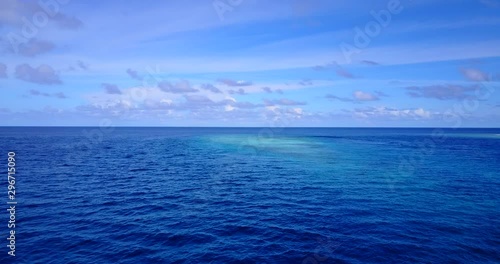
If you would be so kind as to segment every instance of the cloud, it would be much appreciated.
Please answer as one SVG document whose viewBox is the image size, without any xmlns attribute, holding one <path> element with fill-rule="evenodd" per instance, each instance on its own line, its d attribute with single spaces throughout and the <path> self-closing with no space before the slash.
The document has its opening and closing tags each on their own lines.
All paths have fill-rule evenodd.
<svg viewBox="0 0 500 264">
<path fill-rule="evenodd" d="M 48 65 L 43 64 L 36 68 L 32 67 L 27 64 L 22 64 L 17 66 L 15 70 L 15 74 L 16 78 L 29 82 L 48 85 L 56 84 L 60 84 L 62 83 L 60 79 L 58 74 L 55 72 L 53 68 Z"/>
<path fill-rule="evenodd" d="M 250 109 L 257 108 L 265 106 L 261 104 L 256 104 L 248 102 L 232 102 L 227 105 L 229 105 L 236 108 L 245 109 Z"/>
<path fill-rule="evenodd" d="M 84 70 L 88 70 L 89 69 L 89 65 L 85 63 L 82 61 L 78 61 L 77 63 L 78 67 L 79 67 Z"/>
<path fill-rule="evenodd" d="M 349 78 L 354 78 L 354 75 L 339 66 L 336 70 L 335 69 L 337 75 L 342 77 Z"/>
<path fill-rule="evenodd" d="M 336 100 L 344 102 L 354 102 L 355 100 L 351 98 L 341 97 L 335 95 L 329 94 L 328 94 L 324 97 L 331 100 Z"/>
<path fill-rule="evenodd" d="M 462 68 L 464 69 L 460 69 L 461 74 L 468 80 L 473 81 L 481 82 L 482 81 L 488 81 L 490 80 L 489 76 L 485 73 L 479 70 L 470 68 Z"/>
<path fill-rule="evenodd" d="M 380 65 L 380 64 L 374 61 L 366 60 L 362 60 L 361 63 L 368 65 L 370 65 L 375 66 Z"/>
<path fill-rule="evenodd" d="M 59 28 L 63 29 L 72 30 L 76 30 L 82 27 L 83 26 L 83 22 L 79 19 L 74 16 L 69 16 L 65 14 L 61 13 L 58 13 L 54 18 L 54 19 L 59 27 Z"/>
<path fill-rule="evenodd" d="M 264 100 L 265 104 L 268 106 L 278 105 L 287 106 L 294 106 L 305 105 L 308 103 L 304 102 L 296 101 L 288 99 L 281 99 L 277 100 Z"/>
<path fill-rule="evenodd" d="M 222 91 L 213 85 L 211 84 L 202 84 L 201 87 L 201 89 L 210 91 L 214 93 L 222 93 Z"/>
<path fill-rule="evenodd" d="M 267 93 L 271 93 L 275 92 L 279 94 L 283 94 L 283 91 L 280 89 L 276 89 L 274 90 L 269 87 L 262 87 L 262 90 L 266 92 Z"/>
<path fill-rule="evenodd" d="M 232 111 L 236 109 L 252 109 L 257 108 L 265 106 L 261 104 L 256 104 L 248 102 L 239 102 L 227 99 L 219 101 L 214 101 L 206 96 L 202 95 L 184 95 L 185 102 L 174 107 L 177 110 L 187 110 L 197 112 L 201 110 L 218 111 Z"/>
<path fill-rule="evenodd" d="M 245 95 L 246 93 L 244 89 L 240 88 L 237 90 L 228 90 L 228 93 L 232 95 L 236 94 L 241 95 Z"/>
<path fill-rule="evenodd" d="M 7 78 L 7 65 L 3 63 L 0 63 L 0 79 L 3 78 Z"/>
<path fill-rule="evenodd" d="M 355 91 L 352 95 L 352 98 L 342 97 L 337 96 L 330 94 L 328 94 L 324 97 L 331 100 L 336 100 L 344 102 L 349 102 L 358 103 L 372 101 L 379 101 L 381 96 L 388 96 L 384 93 L 379 91 L 374 91 L 376 92 L 372 93 L 361 91 L 357 90 L 359 91 Z"/>
<path fill-rule="evenodd" d="M 126 71 L 127 74 L 132 78 L 138 80 L 142 80 L 144 79 L 140 76 L 139 76 L 138 72 L 132 69 L 128 68 Z"/>
<path fill-rule="evenodd" d="M 88 71 L 90 67 L 89 66 L 88 64 L 80 60 L 79 59 L 76 63 L 76 65 L 71 65 L 69 66 L 64 70 L 69 71 L 75 71 L 79 70 Z"/>
<path fill-rule="evenodd" d="M 33 89 L 32 89 L 29 91 L 30 95 L 34 96 L 38 96 L 51 97 L 62 99 L 66 99 L 67 97 L 64 93 L 60 92 L 55 93 L 51 94 L 43 92 Z"/>
<path fill-rule="evenodd" d="M 466 98 L 470 98 L 474 97 L 474 92 L 479 88 L 476 86 L 471 86 L 449 85 L 434 85 L 430 86 L 426 86 L 420 87 L 414 86 L 406 88 L 408 95 L 414 98 L 429 98 L 441 100 L 461 100 Z"/>
<path fill-rule="evenodd" d="M 367 92 L 359 91 L 355 91 L 353 94 L 353 96 L 356 100 L 361 101 L 375 101 L 379 100 L 379 98 L 378 96 Z"/>
<path fill-rule="evenodd" d="M 335 61 L 333 61 L 333 62 L 322 65 L 318 65 L 313 67 L 313 69 L 317 71 L 334 70 L 338 76 L 346 78 L 354 78 L 354 75 L 342 67 Z"/>
<path fill-rule="evenodd" d="M 121 90 L 119 89 L 117 85 L 106 83 L 102 83 L 101 85 L 105 90 L 107 94 L 122 94 Z"/>
<path fill-rule="evenodd" d="M 378 118 L 403 119 L 426 119 L 431 118 L 433 114 L 429 111 L 422 108 L 404 109 L 400 109 L 384 107 L 370 107 L 362 109 L 357 108 L 350 112 L 356 117 L 365 119 Z"/>
<path fill-rule="evenodd" d="M 247 81 L 237 81 L 229 79 L 218 79 L 217 82 L 223 84 L 233 87 L 248 86 L 252 85 L 254 83 Z"/>
<path fill-rule="evenodd" d="M 33 38 L 19 47 L 19 54 L 20 54 L 27 57 L 34 57 L 41 54 L 46 53 L 54 49 L 55 45 L 52 43 L 47 41 L 39 40 L 35 38 Z"/>
<path fill-rule="evenodd" d="M 184 95 L 184 97 L 186 101 L 186 103 L 182 109 L 182 110 L 187 109 L 203 107 L 209 106 L 213 106 L 222 105 L 216 103 L 210 99 L 206 96 L 202 95 Z"/>
<path fill-rule="evenodd" d="M 38 2 L 40 1 L 24 1 L 21 3 L 16 0 L 2 0 L 0 3 L 0 25 L 4 25 L 12 27 L 20 27 L 25 24 L 24 17 L 31 23 L 36 19 L 34 15 L 38 13 L 42 13 L 46 15 L 50 21 L 54 22 L 60 29 L 75 30 L 80 28 L 83 26 L 83 22 L 79 19 L 73 16 L 68 15 L 63 12 L 61 4 L 55 4 L 59 6 L 55 13 L 52 8 L 47 12 Z"/>
<path fill-rule="evenodd" d="M 199 90 L 192 87 L 190 83 L 186 80 L 183 80 L 173 84 L 167 81 L 163 81 L 158 84 L 158 88 L 164 92 L 173 93 L 194 93 L 199 91 Z"/>
<path fill-rule="evenodd" d="M 308 86 L 313 85 L 313 83 L 311 79 L 307 79 L 307 78 L 302 80 L 297 84 L 304 86 Z"/>
</svg>

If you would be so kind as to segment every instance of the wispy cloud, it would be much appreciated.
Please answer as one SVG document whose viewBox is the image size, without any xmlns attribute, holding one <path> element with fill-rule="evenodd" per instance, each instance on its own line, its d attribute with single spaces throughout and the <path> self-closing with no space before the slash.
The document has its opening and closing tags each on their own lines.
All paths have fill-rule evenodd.
<svg viewBox="0 0 500 264">
<path fill-rule="evenodd" d="M 84 62 L 79 60 L 78 62 L 77 60 L 77 65 L 80 69 L 85 70 L 89 70 L 89 66 L 86 62 L 85 64 Z"/>
<path fill-rule="evenodd" d="M 241 95 L 245 95 L 246 93 L 246 91 L 244 89 L 240 88 L 236 90 L 228 90 L 228 93 L 232 95 L 236 95 L 234 94 Z"/>
<path fill-rule="evenodd" d="M 59 13 L 54 18 L 57 24 L 61 29 L 76 30 L 80 29 L 84 25 L 82 21 L 78 18 L 74 16 L 67 15 L 63 13 Z"/>
<path fill-rule="evenodd" d="M 361 63 L 368 65 L 377 66 L 375 65 L 380 65 L 380 64 L 374 61 L 366 60 L 362 60 Z"/>
<path fill-rule="evenodd" d="M 329 94 L 328 94 L 324 97 L 331 100 L 336 100 L 344 102 L 348 102 L 359 103 L 363 102 L 376 101 L 380 100 L 381 95 L 382 96 L 388 96 L 384 93 L 379 91 L 377 91 L 373 93 L 361 91 L 354 91 L 351 98 L 345 97 L 340 97 L 335 95 Z"/>
<path fill-rule="evenodd" d="M 432 85 L 430 86 L 424 86 L 420 87 L 416 86 L 408 87 L 406 89 L 409 96 L 416 98 L 429 98 L 441 100 L 461 100 L 466 98 L 470 98 L 474 97 L 474 93 L 477 89 L 477 86 L 472 86 L 450 85 Z"/>
<path fill-rule="evenodd" d="M 298 82 L 298 84 L 304 86 L 308 86 L 313 85 L 313 81 L 311 79 L 305 78 L 307 79 L 302 79 L 302 80 Z"/>
<path fill-rule="evenodd" d="M 54 49 L 55 45 L 51 42 L 37 39 L 33 38 L 19 47 L 19 54 L 20 54 L 27 57 L 34 57 L 41 54 L 46 53 Z"/>
<path fill-rule="evenodd" d="M 273 93 L 275 92 L 279 94 L 283 94 L 283 91 L 280 89 L 275 89 L 273 90 L 272 88 L 265 86 L 267 87 L 263 87 L 261 88 L 264 92 L 269 93 Z"/>
<path fill-rule="evenodd" d="M 248 86 L 252 85 L 253 83 L 249 81 L 241 81 L 243 80 L 238 81 L 230 79 L 218 79 L 217 82 L 231 87 Z"/>
<path fill-rule="evenodd" d="M 340 97 L 332 94 L 328 94 L 324 97 L 330 100 L 336 100 L 344 102 L 354 102 L 355 100 L 351 98 L 344 97 Z"/>
<path fill-rule="evenodd" d="M 348 78 L 354 78 L 354 75 L 345 69 L 341 66 L 335 61 L 328 63 L 327 64 L 314 66 L 313 69 L 318 71 L 331 70 L 335 71 L 336 74 L 341 77 Z"/>
<path fill-rule="evenodd" d="M 406 109 L 401 109 L 385 107 L 369 107 L 365 108 L 358 108 L 350 111 L 354 116 L 358 118 L 369 119 L 381 118 L 398 119 L 426 119 L 431 118 L 433 114 L 429 111 L 422 108 Z"/>
<path fill-rule="evenodd" d="M 122 94 L 122 92 L 117 85 L 113 84 L 105 83 L 103 83 L 101 84 L 107 94 Z"/>
<path fill-rule="evenodd" d="M 305 105 L 308 103 L 301 101 L 297 101 L 289 99 L 283 98 L 283 99 L 265 100 L 264 99 L 264 103 L 268 106 L 278 105 L 287 106 L 298 106 Z"/>
<path fill-rule="evenodd" d="M 42 92 L 38 90 L 32 89 L 29 92 L 30 95 L 35 96 L 52 97 L 62 99 L 66 99 L 67 97 L 64 93 L 60 92 L 49 94 L 51 93 Z"/>
<path fill-rule="evenodd" d="M 143 79 L 138 73 L 138 72 L 132 69 L 128 68 L 126 71 L 127 74 L 133 79 L 139 80 L 143 80 Z"/>
<path fill-rule="evenodd" d="M 222 93 L 222 91 L 218 88 L 211 84 L 203 84 L 199 87 L 201 87 L 201 89 L 210 91 L 214 93 Z"/>
<path fill-rule="evenodd" d="M 379 100 L 379 98 L 378 96 L 371 93 L 360 91 L 356 91 L 353 93 L 353 97 L 358 101 L 375 101 Z"/>
<path fill-rule="evenodd" d="M 36 19 L 34 14 L 40 14 L 42 13 L 53 21 L 59 29 L 76 30 L 83 26 L 83 22 L 76 17 L 65 13 L 62 7 L 64 7 L 63 1 L 53 4 L 58 7 L 55 10 L 53 6 L 44 10 L 44 6 L 38 3 L 44 1 L 25 1 L 21 3 L 16 0 L 2 0 L 0 3 L 0 22 L 4 25 L 12 27 L 17 27 L 24 24 L 23 19 L 29 19 L 29 21 Z"/>
<path fill-rule="evenodd" d="M 59 77 L 59 76 L 51 66 L 44 64 L 41 65 L 36 68 L 33 67 L 28 64 L 22 64 L 17 66 L 15 70 L 15 74 L 16 78 L 24 81 L 29 82 L 48 85 L 57 84 L 62 84 L 62 82 Z"/>
<path fill-rule="evenodd" d="M 461 74 L 467 79 L 467 80 L 480 82 L 483 81 L 489 81 L 490 78 L 489 77 L 486 73 L 480 70 L 471 68 L 464 68 L 460 69 Z"/>
<path fill-rule="evenodd" d="M 182 80 L 180 81 L 175 83 L 171 83 L 167 81 L 163 81 L 158 84 L 158 88 L 164 92 L 180 94 L 178 93 L 194 93 L 199 92 L 199 90 L 192 87 L 188 80 Z"/>
</svg>

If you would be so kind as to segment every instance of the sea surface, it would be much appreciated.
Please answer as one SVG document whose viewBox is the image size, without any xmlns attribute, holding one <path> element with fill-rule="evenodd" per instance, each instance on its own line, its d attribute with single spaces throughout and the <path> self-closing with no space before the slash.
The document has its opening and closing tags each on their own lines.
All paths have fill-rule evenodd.
<svg viewBox="0 0 500 264">
<path fill-rule="evenodd" d="M 309 263 L 500 263 L 500 129 L 303 128 L 82 128 L 2 127 L 0 131 L 0 163 L 4 171 L 1 181 L 0 220 L 0 263 Z M 16 257 L 8 256 L 7 155 L 10 150 L 16 153 Z"/>
</svg>

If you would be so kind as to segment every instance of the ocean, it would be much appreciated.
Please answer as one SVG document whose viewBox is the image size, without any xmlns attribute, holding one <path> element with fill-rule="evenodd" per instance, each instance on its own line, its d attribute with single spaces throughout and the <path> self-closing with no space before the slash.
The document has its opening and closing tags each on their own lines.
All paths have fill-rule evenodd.
<svg viewBox="0 0 500 264">
<path fill-rule="evenodd" d="M 500 129 L 366 128 L 124 128 L 88 127 L 1 127 L 0 132 L 0 152 L 3 169 L 0 233 L 3 242 L 0 263 L 355 263 L 500 263 Z M 15 152 L 15 225 L 15 257 L 8 255 L 9 219 L 7 168 L 8 152 Z"/>
</svg>

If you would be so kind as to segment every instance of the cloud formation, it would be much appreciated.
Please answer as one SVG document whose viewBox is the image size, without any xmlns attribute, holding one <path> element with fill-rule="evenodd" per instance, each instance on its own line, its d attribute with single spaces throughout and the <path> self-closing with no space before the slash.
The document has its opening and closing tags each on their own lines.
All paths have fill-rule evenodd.
<svg viewBox="0 0 500 264">
<path fill-rule="evenodd" d="M 55 1 L 54 5 L 58 8 L 45 8 L 43 3 L 49 2 L 51 1 L 24 1 L 21 3 L 16 0 L 2 0 L 0 3 L 0 24 L 12 27 L 20 27 L 26 23 L 26 20 L 32 23 L 36 19 L 35 14 L 43 14 L 58 27 L 62 29 L 73 30 L 79 29 L 83 26 L 83 22 L 74 16 L 71 16 L 63 12 L 63 1 Z"/>
<path fill-rule="evenodd" d="M 305 78 L 298 82 L 298 84 L 304 86 L 308 86 L 313 85 L 313 81 L 311 79 Z"/>
<path fill-rule="evenodd" d="M 189 82 L 190 81 L 184 80 L 182 80 L 176 83 L 171 83 L 167 81 L 163 81 L 158 84 L 158 88 L 164 92 L 179 94 L 180 93 L 194 93 L 200 91 L 197 89 L 193 88 Z"/>
<path fill-rule="evenodd" d="M 283 91 L 281 89 L 277 89 L 273 90 L 272 88 L 268 87 L 262 87 L 262 90 L 267 93 L 273 93 L 275 92 L 279 94 L 283 94 Z"/>
<path fill-rule="evenodd" d="M 237 81 L 230 79 L 218 79 L 217 82 L 231 87 L 236 87 L 249 86 L 253 84 L 253 83 L 249 81 L 245 81 L 239 80 L 241 81 Z"/>
<path fill-rule="evenodd" d="M 138 73 L 138 72 L 132 69 L 128 68 L 126 71 L 127 74 L 132 78 L 138 80 L 143 80 L 143 79 Z"/>
<path fill-rule="evenodd" d="M 20 54 L 27 57 L 34 57 L 41 54 L 46 53 L 54 49 L 55 45 L 51 42 L 35 39 L 37 38 L 33 38 L 19 47 L 19 54 Z"/>
<path fill-rule="evenodd" d="M 380 65 L 380 64 L 374 61 L 366 60 L 362 60 L 361 63 L 368 65 L 375 66 Z"/>
<path fill-rule="evenodd" d="M 228 90 L 228 93 L 232 95 L 245 95 L 246 93 L 244 89 L 240 88 L 236 90 Z"/>
<path fill-rule="evenodd" d="M 353 97 L 358 101 L 375 101 L 379 100 L 379 98 L 378 96 L 367 92 L 360 91 L 356 91 L 353 93 Z"/>
<path fill-rule="evenodd" d="M 38 91 L 40 90 L 31 89 L 29 92 L 30 95 L 35 96 L 52 97 L 62 99 L 66 99 L 67 97 L 64 93 L 60 92 L 55 93 L 51 94 L 44 92 Z"/>
<path fill-rule="evenodd" d="M 483 81 L 489 81 L 490 79 L 488 75 L 486 73 L 476 69 L 468 68 L 464 68 L 460 69 L 461 74 L 467 79 L 467 80 L 480 82 Z"/>
<path fill-rule="evenodd" d="M 381 96 L 388 96 L 384 93 L 379 91 L 375 91 L 374 93 L 360 91 L 359 90 L 354 92 L 353 91 L 352 98 L 343 97 L 335 96 L 337 95 L 328 94 L 324 97 L 331 100 L 336 100 L 344 102 L 349 102 L 358 103 L 372 101 L 379 101 Z"/>
<path fill-rule="evenodd" d="M 201 89 L 210 91 L 214 93 L 222 93 L 222 91 L 218 88 L 211 84 L 203 84 L 199 87 L 201 87 Z"/>
<path fill-rule="evenodd" d="M 101 84 L 107 94 L 122 94 L 122 93 L 118 86 L 113 84 L 105 83 L 103 83 Z"/>
<path fill-rule="evenodd" d="M 408 87 L 406 89 L 408 95 L 414 98 L 429 98 L 441 100 L 460 100 L 474 97 L 474 92 L 479 88 L 476 86 L 471 86 L 449 85 L 432 85 L 430 86 L 424 86 L 420 87 L 416 86 Z"/>
<path fill-rule="evenodd" d="M 54 18 L 54 19 L 57 24 L 59 28 L 69 30 L 75 30 L 79 29 L 83 27 L 83 23 L 81 20 L 74 16 L 70 16 L 63 13 L 58 13 Z"/>
<path fill-rule="evenodd" d="M 89 65 L 85 63 L 84 62 L 79 60 L 77 63 L 77 65 L 80 69 L 84 70 L 88 70 L 89 69 Z"/>
<path fill-rule="evenodd" d="M 333 70 L 338 76 L 351 79 L 354 78 L 354 75 L 342 67 L 335 61 L 333 61 L 333 62 L 322 65 L 318 65 L 313 67 L 314 70 L 318 71 Z"/>
<path fill-rule="evenodd" d="M 62 82 L 59 77 L 59 75 L 55 72 L 53 68 L 48 65 L 44 64 L 41 65 L 36 68 L 33 67 L 28 64 L 21 64 L 16 67 L 15 72 L 15 76 L 19 79 L 28 82 L 47 85 L 62 84 Z"/>
<path fill-rule="evenodd" d="M 282 98 L 284 99 L 272 100 L 264 100 L 264 103 L 268 106 L 278 105 L 287 106 L 296 106 L 305 105 L 308 103 L 300 101 L 296 101 L 288 99 Z"/>
<path fill-rule="evenodd" d="M 364 109 L 357 108 L 352 111 L 353 116 L 360 118 L 379 118 L 402 119 L 426 119 L 431 118 L 432 114 L 431 112 L 422 108 L 406 109 L 400 109 L 385 107 L 369 107 Z"/>
</svg>

